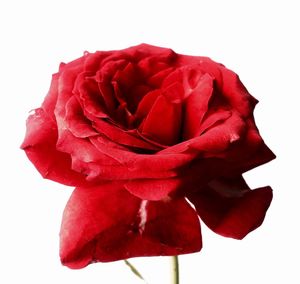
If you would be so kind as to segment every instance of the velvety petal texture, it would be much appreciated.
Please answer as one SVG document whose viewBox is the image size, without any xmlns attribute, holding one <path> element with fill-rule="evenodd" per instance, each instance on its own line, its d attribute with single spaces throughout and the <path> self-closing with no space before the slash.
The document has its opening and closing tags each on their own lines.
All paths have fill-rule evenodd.
<svg viewBox="0 0 300 284">
<path fill-rule="evenodd" d="M 251 190 L 243 179 L 243 173 L 276 157 L 266 145 L 255 124 L 253 113 L 257 101 L 242 84 L 237 74 L 207 57 L 180 55 L 170 49 L 142 44 L 121 50 L 86 52 L 80 58 L 68 63 L 61 63 L 58 72 L 53 75 L 49 91 L 41 106 L 28 116 L 26 136 L 21 147 L 43 177 L 64 184 L 76 187 L 65 210 L 61 230 L 61 258 L 63 263 L 71 268 L 80 268 L 97 261 L 111 261 L 139 256 L 174 255 L 199 251 L 202 245 L 199 217 L 215 232 L 224 236 L 241 239 L 261 224 L 272 199 L 272 190 L 268 186 Z"/>
<path fill-rule="evenodd" d="M 223 236 L 238 239 L 242 239 L 250 232 L 260 226 L 264 219 L 267 210 L 272 200 L 272 189 L 268 187 L 259 188 L 251 191 L 241 176 L 228 179 L 220 179 L 211 181 L 207 186 L 189 196 L 189 200 L 193 203 L 200 217 L 211 230 Z"/>
<path fill-rule="evenodd" d="M 21 147 L 26 153 L 29 159 L 35 166 L 40 173 L 44 177 L 63 184 L 73 186 L 87 184 L 87 182 L 84 175 L 76 171 L 71 168 L 71 160 L 69 155 L 56 149 L 57 133 L 57 126 L 42 108 L 34 110 L 34 113 L 29 116 L 27 122 L 27 127 L 26 136 L 21 146 Z"/>
<path fill-rule="evenodd" d="M 196 213 L 184 199 L 157 201 L 148 201 L 137 198 L 126 191 L 121 183 L 111 182 L 94 187 L 75 189 L 64 211 L 63 219 L 60 236 L 60 254 L 62 263 L 72 268 L 81 268 L 92 262 L 99 261 L 105 262 L 139 256 L 170 255 L 175 255 L 199 251 L 202 245 L 199 221 Z"/>
</svg>

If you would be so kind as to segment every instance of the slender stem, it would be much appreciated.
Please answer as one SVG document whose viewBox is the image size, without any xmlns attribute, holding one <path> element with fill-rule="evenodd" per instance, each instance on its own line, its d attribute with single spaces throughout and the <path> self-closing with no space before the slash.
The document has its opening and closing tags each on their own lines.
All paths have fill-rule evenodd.
<svg viewBox="0 0 300 284">
<path fill-rule="evenodd" d="M 179 284 L 179 267 L 178 256 L 172 256 L 171 259 L 171 284 Z"/>
</svg>

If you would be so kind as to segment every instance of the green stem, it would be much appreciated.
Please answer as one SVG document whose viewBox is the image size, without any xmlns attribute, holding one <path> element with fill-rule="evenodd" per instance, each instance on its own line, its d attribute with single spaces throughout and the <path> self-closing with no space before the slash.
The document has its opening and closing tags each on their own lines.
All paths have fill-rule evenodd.
<svg viewBox="0 0 300 284">
<path fill-rule="evenodd" d="M 179 267 L 178 256 L 172 256 L 171 259 L 171 284 L 179 284 Z"/>
</svg>

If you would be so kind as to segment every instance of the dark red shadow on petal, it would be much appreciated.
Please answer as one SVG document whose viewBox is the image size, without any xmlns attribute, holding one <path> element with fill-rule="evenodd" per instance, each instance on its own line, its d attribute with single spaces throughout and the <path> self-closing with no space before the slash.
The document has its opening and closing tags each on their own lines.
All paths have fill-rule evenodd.
<svg viewBox="0 0 300 284">
<path fill-rule="evenodd" d="M 219 179 L 212 182 L 201 190 L 192 194 L 187 198 L 194 204 L 200 217 L 209 228 L 220 235 L 237 239 L 242 239 L 249 233 L 261 225 L 265 217 L 266 212 L 272 200 L 272 190 L 269 186 L 260 188 L 251 191 L 241 176 L 230 179 Z"/>
<path fill-rule="evenodd" d="M 164 201 L 144 201 L 135 197 L 122 188 L 122 184 L 111 182 L 94 187 L 86 188 L 76 188 L 71 197 L 65 209 L 63 219 L 60 236 L 60 253 L 62 264 L 74 269 L 81 268 L 93 262 L 105 262 L 141 256 L 177 255 L 199 251 L 202 247 L 200 226 L 197 214 L 184 199 Z"/>
</svg>

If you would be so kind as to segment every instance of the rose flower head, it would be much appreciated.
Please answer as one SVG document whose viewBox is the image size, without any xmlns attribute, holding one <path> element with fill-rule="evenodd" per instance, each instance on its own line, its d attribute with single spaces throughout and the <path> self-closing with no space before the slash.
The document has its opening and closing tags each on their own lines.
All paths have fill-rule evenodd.
<svg viewBox="0 0 300 284">
<path fill-rule="evenodd" d="M 190 56 L 178 54 L 169 49 L 142 44 L 124 50 L 87 52 L 81 57 L 67 64 L 61 64 L 58 73 L 53 75 L 50 89 L 41 107 L 28 117 L 26 134 L 22 147 L 31 161 L 43 177 L 63 184 L 76 187 L 69 200 L 64 211 L 60 234 L 60 255 L 62 263 L 71 268 L 81 268 L 93 262 L 106 262 L 140 256 L 177 255 L 199 251 L 202 245 L 199 216 L 211 230 L 223 236 L 241 239 L 261 224 L 272 199 L 272 189 L 268 186 L 250 190 L 242 176 L 244 172 L 272 160 L 275 156 L 263 141 L 254 122 L 253 111 L 257 101 L 246 89 L 234 72 L 206 57 Z"/>
</svg>

